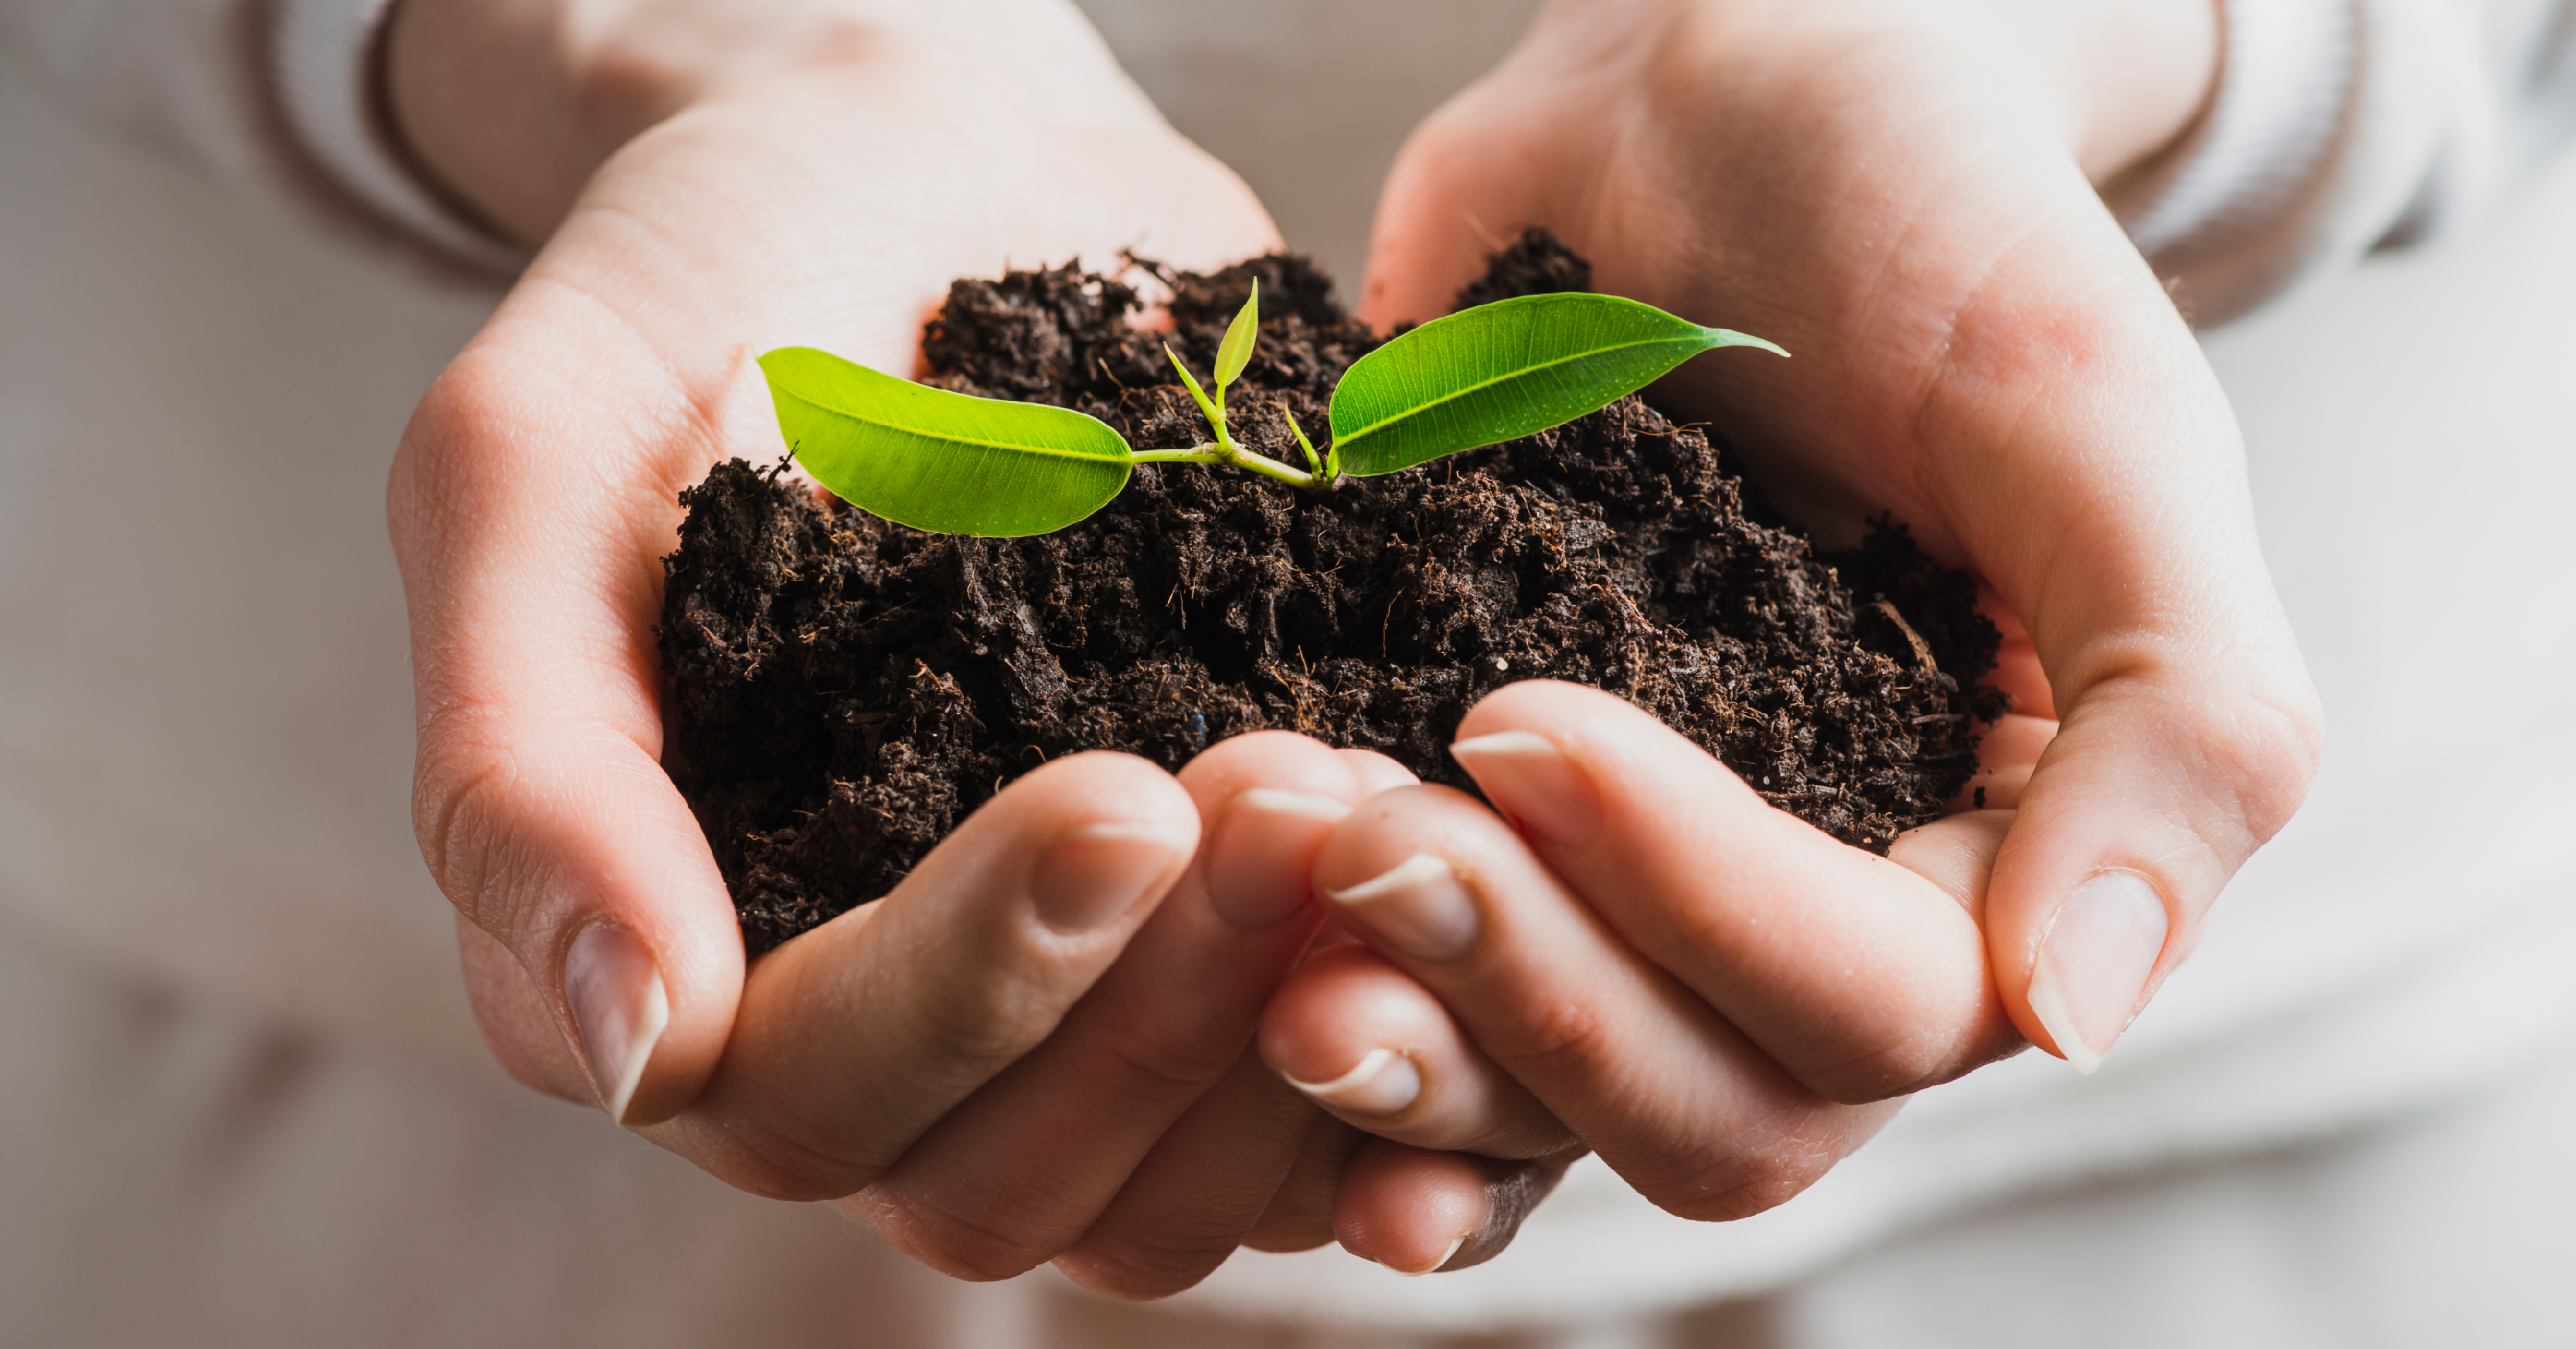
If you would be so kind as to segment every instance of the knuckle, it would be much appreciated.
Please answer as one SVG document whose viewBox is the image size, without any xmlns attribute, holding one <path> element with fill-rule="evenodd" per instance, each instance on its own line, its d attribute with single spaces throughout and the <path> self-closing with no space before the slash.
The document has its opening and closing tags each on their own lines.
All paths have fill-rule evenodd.
<svg viewBox="0 0 2576 1349">
<path fill-rule="evenodd" d="M 440 520 L 462 500 L 483 456 L 511 442 L 506 430 L 514 400 L 509 396 L 508 362 L 498 362 L 478 343 L 459 355 L 425 393 L 402 433 L 387 481 L 387 506 L 398 552 L 406 555 L 429 544 Z"/>
<path fill-rule="evenodd" d="M 973 1212 L 963 1212 L 919 1194 L 882 1188 L 870 1191 L 871 1222 L 897 1247 L 951 1276 L 971 1281 L 989 1282 L 1015 1278 L 1069 1248 L 1081 1235 L 1079 1227 L 1069 1231 L 1014 1219 L 1001 1206 L 979 1203 Z"/>
<path fill-rule="evenodd" d="M 2278 833 L 2301 806 L 2322 759 L 2325 728 L 2321 703 L 2295 648 L 2213 652 L 2204 647 L 2139 639 L 2078 693 L 2067 727 L 2088 722 L 2097 703 L 2107 745 L 2160 766 L 2154 790 L 2173 821 L 2198 839 L 2198 846 L 2225 873 Z"/>
<path fill-rule="evenodd" d="M 479 736 L 460 723 L 468 719 L 450 712 L 425 716 L 413 796 L 413 822 L 418 843 L 434 881 L 467 920 L 495 934 L 507 928 L 514 848 L 504 822 L 519 776 L 513 755 L 504 743 Z"/>
<path fill-rule="evenodd" d="M 1147 1234 L 1124 1231 L 1111 1235 L 1087 1234 L 1067 1254 L 1068 1272 L 1093 1291 L 1128 1299 L 1143 1300 L 1167 1297 L 1183 1292 L 1204 1280 L 1231 1251 L 1153 1238 Z"/>
<path fill-rule="evenodd" d="M 506 1073 L 523 1086 L 547 1095 L 585 1104 L 592 1100 L 588 1074 L 575 1057 L 527 969 L 495 938 L 459 918 L 457 924 L 461 966 L 469 1003 L 484 1044 Z"/>
<path fill-rule="evenodd" d="M 1215 1036 L 1194 1033 L 1186 1018 L 1175 1018 L 1163 1026 L 1127 1027 L 1107 1037 L 1106 1050 L 1137 1092 L 1157 1097 L 1195 1097 L 1228 1073 L 1240 1058 L 1240 1048 Z"/>
<path fill-rule="evenodd" d="M 787 1202 L 821 1202 L 853 1194 L 872 1178 L 874 1167 L 809 1140 L 793 1130 L 735 1124 L 724 1129 L 729 1141 L 720 1166 L 712 1168 L 729 1184 L 760 1197 Z"/>
<path fill-rule="evenodd" d="M 968 977 L 949 981 L 941 996 L 921 999 L 916 1008 L 917 1030 L 925 1048 L 964 1077 L 981 1080 L 1027 1053 L 1051 1033 L 1061 1015 L 1063 999 L 1038 960 L 1011 952 L 994 958 L 964 962 Z"/>
<path fill-rule="evenodd" d="M 1514 1077 L 1524 1081 L 1570 1081 L 1595 1079 L 1617 1058 L 1610 1028 L 1596 1009 L 1573 997 L 1555 996 L 1532 999 L 1517 1008 L 1518 1024 L 1493 1034 L 1485 1047 L 1490 1057 Z"/>
<path fill-rule="evenodd" d="M 2247 834 L 2257 844 L 2276 835 L 2303 802 L 2323 755 L 2324 715 L 2313 686 L 2293 660 L 2291 669 L 2260 668 L 2244 695 L 2204 724 L 2203 737 L 2211 752 L 2243 785 L 2238 794 Z"/>
</svg>

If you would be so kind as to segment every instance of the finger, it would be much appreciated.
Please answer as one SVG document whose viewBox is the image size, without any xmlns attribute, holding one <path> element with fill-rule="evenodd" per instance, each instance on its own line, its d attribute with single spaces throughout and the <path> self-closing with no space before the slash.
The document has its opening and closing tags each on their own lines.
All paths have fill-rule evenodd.
<svg viewBox="0 0 2576 1349">
<path fill-rule="evenodd" d="M 1321 916 L 1307 888 L 1314 852 L 1363 791 L 1350 763 L 1317 742 L 1281 731 L 1227 740 L 1191 762 L 1181 778 L 1209 826 L 1205 855 L 1054 1035 L 979 1091 L 850 1203 L 852 1208 L 907 1251 L 962 1277 L 1009 1277 L 1064 1252 L 1091 1227 L 1165 1131 L 1235 1066 L 1271 993 L 1308 947 Z"/>
<path fill-rule="evenodd" d="M 1459 1270 L 1485 1262 L 1500 1254 L 1582 1151 L 1574 1148 L 1547 1158 L 1511 1161 L 1423 1149 L 1373 1137 L 1350 1160 L 1335 1198 L 1333 1221 L 1335 1238 L 1351 1253 L 1411 1276 Z"/>
<path fill-rule="evenodd" d="M 1372 794 L 1418 784 L 1420 779 L 1401 764 L 1385 755 L 1363 749 L 1345 749 L 1338 752 L 1353 766 L 1367 794 Z M 1315 941 L 1316 948 L 1321 949 L 1346 943 L 1353 939 L 1329 919 Z"/>
<path fill-rule="evenodd" d="M 1364 945 L 1352 943 L 1321 951 L 1304 963 L 1278 992 L 1263 1017 L 1258 1043 L 1263 1058 L 1283 1079 L 1327 1110 L 1373 1134 L 1427 1149 L 1467 1151 L 1501 1158 L 1528 1158 L 1559 1152 L 1575 1143 L 1571 1134 L 1528 1091 L 1465 1040 L 1446 1010 L 1415 982 Z"/>
<path fill-rule="evenodd" d="M 1282 1254 L 1312 1249 L 1333 1241 L 1333 1212 L 1336 1195 L 1347 1160 L 1370 1138 L 1365 1133 L 1331 1116 L 1318 1116 L 1283 1183 L 1242 1243 L 1249 1249 Z"/>
<path fill-rule="evenodd" d="M 2092 202 L 2069 194 L 2063 228 L 2038 230 L 1990 255 L 1952 300 L 1937 372 L 1901 401 L 1922 445 L 1921 503 L 1898 512 L 1946 522 L 1957 554 L 1992 582 L 2002 605 L 2024 619 L 2060 724 L 2016 802 L 2017 815 L 1989 885 L 1987 928 L 1995 980 L 2011 1016 L 2031 1038 L 2089 1072 L 2194 942 L 2223 884 L 2301 803 L 2321 751 L 2319 706 L 2256 541 L 2242 442 L 2222 389 L 2167 298 Z"/>
<path fill-rule="evenodd" d="M 1800 354 L 1787 368 L 1700 360 L 1675 371 L 1658 396 L 1720 425 L 1775 507 L 1818 526 L 1885 512 L 1909 523 L 1928 552 L 1981 574 L 2027 626 L 2062 728 L 2029 780 L 1988 894 L 1990 965 L 2006 1011 L 2023 1032 L 2089 1070 L 2186 952 L 2223 883 L 2302 801 L 2320 752 L 2321 715 L 2256 542 L 2243 447 L 2223 392 L 2166 290 L 2107 213 L 2060 128 L 2033 116 L 2010 67 L 1980 71 L 1972 60 L 1905 60 L 1902 24 L 1871 56 L 1878 77 L 1860 81 L 1849 62 L 1801 60 L 1844 37 L 1830 24 L 1748 22 L 1752 9 L 1675 5 L 1663 42 L 1595 52 L 1555 8 L 1497 78 L 1479 83 L 1417 132 L 1383 195 L 1370 279 L 1372 320 L 1430 316 L 1474 253 L 1473 222 L 1544 220 L 1595 262 L 1595 288 L 1757 331 Z M 1755 127 L 1793 107 L 1804 153 L 1784 156 Z"/>
<path fill-rule="evenodd" d="M 415 830 L 432 874 L 461 915 L 510 951 L 539 992 L 538 1010 L 484 1011 L 485 1030 L 522 1061 L 552 1056 L 557 1039 L 585 1066 L 576 1094 L 632 1124 L 667 1118 L 696 1097 L 724 1052 L 741 988 L 744 958 L 731 901 L 694 817 L 661 768 L 660 662 L 651 637 L 660 597 L 652 559 L 666 550 L 681 476 L 709 451 L 683 442 L 651 470 L 617 462 L 608 450 L 573 473 L 549 433 L 569 419 L 582 422 L 584 444 L 630 445 L 633 410 L 586 419 L 601 400 L 559 353 L 579 350 L 603 368 L 657 364 L 629 330 L 597 312 L 569 306 L 534 350 L 513 349 L 542 303 L 517 303 L 443 374 L 407 429 L 389 484 L 388 516 L 411 615 L 419 743 L 413 798 Z"/>
<path fill-rule="evenodd" d="M 2005 264 L 1959 312 L 1938 385 L 1921 399 L 1918 419 L 1953 469 L 1926 479 L 1939 515 L 1957 521 L 1961 550 L 1993 583 L 2003 607 L 2023 618 L 2060 722 L 2015 801 L 2016 817 L 1989 884 L 1987 926 L 1994 978 L 2009 1012 L 2027 1035 L 2088 1073 L 2193 944 L 2210 904 L 2243 861 L 2285 823 L 2302 799 L 2319 757 L 2319 707 L 2256 542 L 2241 442 L 2222 391 L 2165 299 L 2143 285 L 2075 295 L 2062 284 L 2078 257 L 2064 241 Z M 2092 351 L 2093 378 L 2067 379 L 2058 359 L 2033 359 L 2031 334 L 2051 332 L 2051 346 Z M 1995 487 L 1968 489 L 1988 460 Z"/>
<path fill-rule="evenodd" d="M 1126 1298 L 1159 1298 L 1193 1287 L 1233 1254 L 1269 1209 L 1320 1117 L 1317 1107 L 1281 1082 L 1254 1054 L 1246 1052 L 1225 1080 L 1195 1103 L 1160 1139 L 1083 1236 L 1054 1263 L 1072 1279 L 1095 1291 Z"/>
<path fill-rule="evenodd" d="M 666 1119 L 698 1097 L 723 1055 L 743 986 L 743 959 L 729 901 L 691 815 L 660 773 L 661 719 L 654 634 L 679 492 L 725 453 L 777 453 L 775 414 L 751 351 L 789 330 L 896 370 L 914 359 L 921 320 L 956 275 L 986 275 L 1011 256 L 1114 258 L 1121 243 L 1208 267 L 1275 245 L 1276 230 L 1237 177 L 1172 134 L 1069 8 L 1031 39 L 1048 50 L 1046 102 L 1105 112 L 1066 135 L 963 135 L 979 153 L 959 156 L 957 135 L 874 137 L 863 147 L 820 127 L 878 122 L 924 91 L 910 57 L 878 63 L 872 78 L 799 81 L 789 116 L 756 98 L 712 97 L 633 141 L 598 173 L 494 319 L 436 386 L 407 433 L 388 488 L 388 514 L 412 615 L 421 740 L 414 817 L 425 857 L 451 900 L 523 964 L 540 997 L 477 1006 L 483 1025 L 512 1062 L 542 1063 L 568 1045 L 584 1072 L 551 1088 L 599 1101 L 630 1123 Z M 946 185 L 871 198 L 858 210 L 744 211 L 768 181 L 817 182 L 820 163 L 833 181 Z M 987 150 L 1016 165 L 1000 196 L 975 187 L 995 180 Z M 1007 104 L 1030 90 L 1007 74 L 993 87 Z M 1065 209 L 1018 210 L 1040 198 Z"/>
<path fill-rule="evenodd" d="M 884 1171 L 936 1121 L 1048 1036 L 1112 963 L 1181 874 L 1196 846 L 1199 821 L 1187 794 L 1169 775 L 1133 757 L 1095 752 L 1059 759 L 1020 779 L 971 816 L 886 896 L 795 938 L 763 957 L 747 979 L 734 1042 L 695 1110 L 650 1135 L 739 1186 L 774 1196 L 817 1200 L 850 1194 Z"/>
<path fill-rule="evenodd" d="M 1875 1100 L 1942 1080 L 2017 1046 L 2018 1038 L 1987 978 L 1985 941 L 1968 900 L 1891 861 L 1847 846 L 1767 804 L 1721 763 L 1632 704 L 1593 689 L 1531 680 L 1496 691 L 1468 713 L 1453 753 L 1546 863 L 1646 960 L 1677 977 L 1807 1087 L 1833 1100 Z"/>
<path fill-rule="evenodd" d="M 1352 770 L 1365 796 L 1405 786 L 1416 785 L 1420 779 L 1400 763 L 1387 755 L 1364 749 L 1343 749 L 1336 752 Z"/>
<path fill-rule="evenodd" d="M 2016 823 L 1998 855 L 1989 890 L 1987 928 L 1996 978 L 2017 1023 L 2037 1042 L 2089 1074 L 2194 944 L 2206 914 L 2237 867 L 2284 824 L 2303 796 L 2318 755 L 2314 709 L 2295 661 L 2237 679 L 2169 670 L 2080 685 L 2067 716 L 2015 801 Z"/>
<path fill-rule="evenodd" d="M 487 1034 L 517 1043 L 508 1057 L 554 1057 L 548 1039 L 572 1048 L 585 1069 L 585 1095 L 622 1123 L 638 1125 L 669 1117 L 687 1105 L 710 1075 L 732 1028 L 744 962 L 730 898 L 685 804 L 641 746 L 605 726 L 530 717 L 522 708 L 457 714 L 423 736 L 422 800 L 434 803 L 434 871 L 465 917 L 513 953 L 544 996 L 540 1005 L 486 1014 Z"/>
<path fill-rule="evenodd" d="M 1961 442 L 1985 446 L 2018 485 L 1943 503 L 1971 557 L 2026 628 L 2058 718 L 2026 777 L 1995 773 L 1986 800 L 2017 811 L 1989 882 L 1986 925 L 1993 976 L 2008 1013 L 2032 1040 L 2089 1073 L 2193 945 L 2206 914 L 2231 876 L 2298 808 L 2317 764 L 2321 730 L 2316 699 L 2257 547 L 2234 420 L 2206 365 L 2160 297 L 2131 294 L 2075 313 L 2041 275 L 2017 266 L 1961 318 L 1944 383 L 1923 419 Z M 2053 362 L 2033 368 L 2025 341 L 2000 335 L 2036 322 L 2100 350 L 2105 377 L 2062 381 Z"/>
<path fill-rule="evenodd" d="M 1977 612 L 1995 626 L 2000 639 L 1993 669 L 1981 682 L 2008 695 L 2011 712 L 2053 723 L 2056 719 L 2055 700 L 2039 655 L 2027 628 L 1988 583 L 1979 582 Z"/>
<path fill-rule="evenodd" d="M 1888 859 L 1930 883 L 1975 919 L 1982 921 L 1986 900 L 1987 883 L 1996 856 L 2015 816 L 2005 809 L 1960 812 L 1902 834 L 1892 843 Z M 2015 1043 L 2004 1047 L 2006 1052 L 2017 1051 L 2022 1045 Z"/>
<path fill-rule="evenodd" d="M 1803 1189 L 1892 1113 L 1893 1106 L 1837 1106 L 1802 1086 L 1688 987 L 1635 952 L 1557 880 L 1499 818 L 1459 792 L 1427 785 L 1373 797 L 1334 833 L 1317 862 L 1315 880 L 1345 924 L 1445 1004 L 1470 1039 L 1647 1198 L 1683 1216 L 1716 1221 L 1758 1212 Z"/>
<path fill-rule="evenodd" d="M 2055 720 L 2009 712 L 1984 731 L 1978 743 L 1979 768 L 1949 805 L 1953 810 L 2015 809 L 2040 759 L 2059 728 Z"/>
</svg>

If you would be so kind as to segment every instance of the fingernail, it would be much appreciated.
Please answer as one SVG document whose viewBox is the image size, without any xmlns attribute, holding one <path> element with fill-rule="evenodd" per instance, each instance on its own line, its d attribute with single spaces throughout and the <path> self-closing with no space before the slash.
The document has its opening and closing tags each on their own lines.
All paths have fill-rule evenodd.
<svg viewBox="0 0 2576 1349">
<path fill-rule="evenodd" d="M 654 1050 L 669 1021 L 666 989 L 650 950 L 633 933 L 603 921 L 578 934 L 567 953 L 564 968 L 564 988 L 600 1102 L 612 1119 L 622 1123 Z"/>
<path fill-rule="evenodd" d="M 1588 842 L 1602 830 L 1604 816 L 1600 793 L 1589 774 L 1547 737 L 1528 731 L 1510 731 L 1458 741 L 1449 750 L 1501 812 L 1524 830 L 1554 843 L 1573 844 Z"/>
<path fill-rule="evenodd" d="M 1314 850 L 1329 829 L 1351 813 L 1351 805 L 1331 798 L 1257 787 L 1239 794 L 1226 810 L 1209 851 L 1209 904 L 1223 921 L 1243 931 L 1269 930 L 1303 910 L 1311 898 L 1310 869 Z"/>
<path fill-rule="evenodd" d="M 1158 896 L 1185 863 L 1195 842 L 1179 830 L 1158 823 L 1092 823 L 1068 829 L 1053 843 L 1036 868 L 1030 885 L 1037 914 L 1047 925 L 1061 933 L 1082 932 L 1113 923 L 1150 897 Z"/>
<path fill-rule="evenodd" d="M 1333 1080 L 1314 1084 L 1292 1077 L 1284 1077 L 1291 1086 L 1325 1104 L 1362 1114 L 1393 1115 L 1408 1109 L 1419 1097 L 1423 1086 L 1420 1072 L 1412 1060 L 1383 1047 L 1370 1050 L 1352 1070 Z"/>
<path fill-rule="evenodd" d="M 1456 870 L 1446 859 L 1431 855 L 1415 855 L 1386 873 L 1329 895 L 1347 916 L 1400 951 L 1425 961 L 1446 962 L 1465 955 L 1480 934 L 1480 920 L 1474 901 Z"/>
<path fill-rule="evenodd" d="M 1460 1234 L 1437 1259 L 1422 1267 L 1411 1269 L 1394 1269 L 1397 1273 L 1410 1277 L 1421 1277 L 1436 1272 L 1448 1263 L 1464 1246 L 1472 1234 Z"/>
<path fill-rule="evenodd" d="M 2042 943 L 2028 990 L 2032 1010 L 2071 1065 L 2090 1075 L 2131 1020 L 2167 935 L 2168 914 L 2160 895 L 2145 878 L 2133 872 L 2113 871 L 2094 876 L 2075 890 L 2052 923 Z"/>
</svg>

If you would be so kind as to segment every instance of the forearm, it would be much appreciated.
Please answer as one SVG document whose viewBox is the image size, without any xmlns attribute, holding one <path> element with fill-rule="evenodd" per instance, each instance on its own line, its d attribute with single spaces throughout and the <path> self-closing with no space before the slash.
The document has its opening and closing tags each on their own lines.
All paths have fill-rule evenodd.
<svg viewBox="0 0 2576 1349">
<path fill-rule="evenodd" d="M 398 7 L 386 36 L 386 104 L 420 168 L 497 227 L 526 243 L 540 242 L 563 216 L 585 180 L 614 150 L 643 129 L 665 118 L 784 28 L 817 45 L 831 44 L 835 24 L 848 34 L 842 42 L 864 41 L 862 5 L 773 0 L 751 5 L 672 4 L 659 0 L 410 0 Z"/>
</svg>

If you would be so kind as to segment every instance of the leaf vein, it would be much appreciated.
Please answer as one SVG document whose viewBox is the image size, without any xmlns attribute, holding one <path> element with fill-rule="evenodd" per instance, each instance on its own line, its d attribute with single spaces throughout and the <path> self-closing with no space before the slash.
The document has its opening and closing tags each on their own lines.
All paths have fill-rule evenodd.
<svg viewBox="0 0 2576 1349">
<path fill-rule="evenodd" d="M 885 418 L 867 416 L 825 402 L 801 391 L 783 390 L 791 397 L 821 411 L 863 424 L 927 440 L 990 449 L 1049 456 L 1109 465 L 1122 463 L 1124 457 L 1061 449 L 1042 445 L 978 438 L 946 431 L 930 431 Z"/>
</svg>

